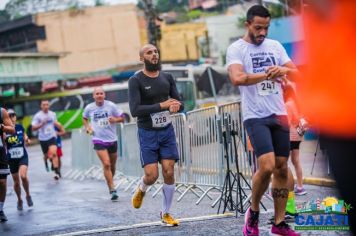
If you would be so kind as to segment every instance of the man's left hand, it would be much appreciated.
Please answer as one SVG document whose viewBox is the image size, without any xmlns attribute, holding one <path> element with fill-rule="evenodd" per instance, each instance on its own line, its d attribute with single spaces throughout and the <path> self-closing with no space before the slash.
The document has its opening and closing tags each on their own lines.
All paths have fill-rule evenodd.
<svg viewBox="0 0 356 236">
<path fill-rule="evenodd" d="M 268 79 L 275 80 L 278 82 L 281 82 L 278 80 L 280 80 L 287 74 L 288 70 L 287 68 L 279 66 L 272 66 L 268 68 L 266 72 L 267 74 Z"/>
</svg>

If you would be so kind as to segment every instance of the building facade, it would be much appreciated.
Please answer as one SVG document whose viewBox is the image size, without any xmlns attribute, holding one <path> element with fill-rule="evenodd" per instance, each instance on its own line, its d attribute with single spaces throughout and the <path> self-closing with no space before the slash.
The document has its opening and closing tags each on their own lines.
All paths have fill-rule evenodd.
<svg viewBox="0 0 356 236">
<path fill-rule="evenodd" d="M 199 45 L 199 40 L 207 37 L 207 28 L 205 23 L 181 23 L 183 24 L 161 25 L 162 33 L 162 38 L 160 42 L 161 60 L 165 62 L 196 61 L 200 59 L 202 53 L 201 53 Z"/>
<path fill-rule="evenodd" d="M 20 52 L 59 53 L 65 53 L 67 56 L 59 58 L 60 73 L 79 73 L 95 71 L 113 67 L 119 64 L 125 64 L 136 63 L 139 61 L 138 52 L 142 44 L 138 12 L 135 4 L 118 4 L 120 5 L 94 7 L 82 9 L 71 9 L 63 11 L 46 12 L 5 23 L 0 26 L 0 52 Z"/>
<path fill-rule="evenodd" d="M 37 41 L 38 52 L 68 52 L 69 54 L 65 57 L 61 58 L 59 62 L 62 73 L 76 73 L 92 71 L 104 69 L 119 64 L 127 64 L 139 61 L 138 52 L 141 46 L 139 26 L 136 5 L 130 4 L 121 5 L 94 7 L 81 10 L 70 10 L 55 12 L 41 13 L 36 16 L 36 23 L 41 26 L 45 26 L 46 34 L 46 39 Z"/>
</svg>

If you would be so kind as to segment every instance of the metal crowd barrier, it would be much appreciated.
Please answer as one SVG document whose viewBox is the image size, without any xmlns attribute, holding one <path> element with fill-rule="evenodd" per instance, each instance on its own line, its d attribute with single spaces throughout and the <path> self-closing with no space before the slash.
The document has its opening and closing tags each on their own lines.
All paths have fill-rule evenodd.
<svg viewBox="0 0 356 236">
<path fill-rule="evenodd" d="M 178 114 L 172 115 L 172 123 L 174 127 L 180 159 L 175 167 L 176 191 L 180 194 L 178 201 L 182 200 L 189 191 L 198 197 L 196 204 L 198 204 L 206 197 L 212 200 L 209 192 L 213 190 L 221 191 L 226 171 L 226 165 L 224 157 L 224 147 L 219 136 L 217 119 L 219 118 L 224 122 L 223 116 L 228 116 L 233 131 L 237 132 L 236 139 L 239 169 L 251 185 L 252 175 L 256 167 L 252 153 L 248 150 L 247 141 L 247 137 L 243 126 L 239 102 L 222 105 L 218 107 L 210 107 L 191 111 L 186 114 Z M 136 188 L 143 173 L 140 161 L 140 154 L 137 131 L 137 126 L 134 122 L 127 124 L 120 124 L 118 127 L 119 144 L 117 168 L 117 172 L 114 178 L 116 183 L 117 188 L 122 188 L 126 191 L 132 191 Z M 80 129 L 72 132 L 72 170 L 65 174 L 66 177 L 78 180 L 82 180 L 88 178 L 103 179 L 101 164 L 92 148 L 91 137 Z M 154 190 L 153 197 L 157 195 L 160 191 L 163 183 L 161 174 L 158 183 L 149 189 Z M 231 158 L 229 161 L 233 171 L 236 165 L 235 159 Z M 231 153 L 230 157 L 235 156 L 235 153 Z M 242 187 L 247 187 L 244 183 Z"/>
<path fill-rule="evenodd" d="M 237 150 L 237 158 L 230 158 L 229 161 L 231 169 L 236 173 L 236 159 L 238 162 L 239 170 L 242 175 L 248 180 L 248 184 L 251 185 L 252 183 L 252 176 L 254 172 L 254 166 L 255 162 L 253 160 L 253 156 L 251 152 L 249 152 L 247 143 L 247 135 L 245 129 L 243 125 L 240 103 L 234 102 L 235 103 L 230 103 L 222 105 L 218 107 L 220 117 L 224 117 L 227 116 L 229 121 L 231 125 L 231 129 L 234 133 L 234 137 L 232 137 L 232 141 L 235 140 L 235 145 L 233 142 L 232 152 L 229 156 L 231 157 L 235 157 L 234 149 L 236 144 Z M 225 125 L 226 120 L 222 119 L 222 125 Z M 243 181 L 243 187 L 247 188 L 246 184 Z"/>
<path fill-rule="evenodd" d="M 71 135 L 72 149 L 71 157 L 72 155 L 72 167 L 75 169 L 81 170 L 85 170 L 89 168 L 95 163 L 95 159 L 96 155 L 94 151 L 93 150 L 93 145 L 91 141 L 91 137 L 82 129 L 73 130 L 73 131 Z"/>
<path fill-rule="evenodd" d="M 188 128 L 186 124 L 186 116 L 181 113 L 179 114 L 172 115 L 172 124 L 174 128 L 175 132 L 177 145 L 179 156 L 180 158 L 178 162 L 175 166 L 175 181 L 178 183 L 187 183 L 191 181 L 191 177 L 189 171 L 191 163 L 190 158 L 190 153 L 188 148 L 189 144 L 189 140 L 186 138 L 188 134 Z"/>
<path fill-rule="evenodd" d="M 188 154 L 189 161 L 184 170 L 188 173 L 189 177 L 188 181 L 185 182 L 178 185 L 177 189 L 184 187 L 186 188 L 181 194 L 178 199 L 179 202 L 190 191 L 198 197 L 196 204 L 198 204 L 206 197 L 213 199 L 209 194 L 210 191 L 214 189 L 219 189 L 222 184 L 222 177 L 221 172 L 222 168 L 221 153 L 221 146 L 218 141 L 216 125 L 216 120 L 218 113 L 216 106 L 192 111 L 187 113 L 186 124 L 185 128 L 186 132 L 185 138 L 186 140 L 184 148 Z"/>
</svg>

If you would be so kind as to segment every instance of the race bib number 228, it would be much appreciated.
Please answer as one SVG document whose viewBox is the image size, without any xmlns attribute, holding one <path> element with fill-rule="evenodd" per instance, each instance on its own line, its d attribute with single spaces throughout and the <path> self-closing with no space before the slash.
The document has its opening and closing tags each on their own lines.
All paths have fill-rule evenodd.
<svg viewBox="0 0 356 236">
<path fill-rule="evenodd" d="M 152 124 L 152 126 L 158 128 L 165 127 L 169 124 L 171 123 L 171 119 L 170 114 L 168 111 L 163 111 L 165 112 L 162 112 L 151 114 Z"/>
</svg>

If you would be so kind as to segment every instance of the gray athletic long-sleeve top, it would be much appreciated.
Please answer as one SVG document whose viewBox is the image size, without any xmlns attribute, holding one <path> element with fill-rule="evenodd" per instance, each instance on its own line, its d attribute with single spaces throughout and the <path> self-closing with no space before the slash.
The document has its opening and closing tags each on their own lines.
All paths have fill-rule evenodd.
<svg viewBox="0 0 356 236">
<path fill-rule="evenodd" d="M 150 115 L 151 114 L 163 111 L 160 107 L 160 103 L 165 101 L 170 98 L 177 99 L 175 100 L 181 101 L 179 94 L 177 90 L 175 82 L 172 75 L 162 72 L 159 73 L 158 77 L 154 78 L 149 77 L 145 75 L 142 71 L 141 71 L 129 78 L 129 105 L 131 114 L 133 117 L 137 117 L 137 123 L 139 128 L 152 129 L 163 129 L 161 128 L 152 128 L 152 121 Z M 183 102 L 181 102 L 181 106 L 179 111 L 183 111 L 184 107 Z"/>
</svg>

